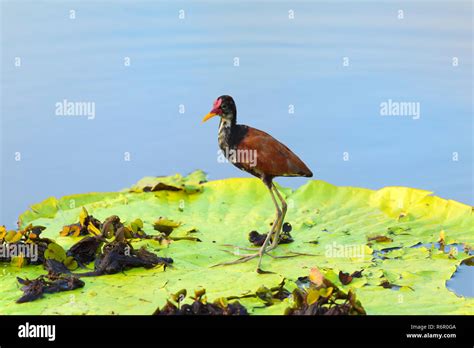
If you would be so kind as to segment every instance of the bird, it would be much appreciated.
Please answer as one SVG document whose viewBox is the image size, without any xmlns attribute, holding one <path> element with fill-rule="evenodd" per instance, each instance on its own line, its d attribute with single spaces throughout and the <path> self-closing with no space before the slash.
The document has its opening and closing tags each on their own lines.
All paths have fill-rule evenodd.
<svg viewBox="0 0 474 348">
<path fill-rule="evenodd" d="M 268 189 L 276 210 L 273 224 L 260 249 L 244 248 L 239 249 L 257 251 L 256 253 L 242 255 L 238 252 L 235 254 L 241 257 L 234 262 L 226 262 L 218 265 L 227 265 L 246 262 L 258 257 L 257 273 L 272 273 L 264 271 L 261 267 L 263 255 L 277 247 L 282 227 L 288 207 L 286 201 L 273 182 L 274 177 L 312 177 L 313 173 L 302 160 L 285 145 L 264 131 L 245 125 L 237 124 L 237 111 L 234 99 L 228 95 L 222 95 L 216 99 L 210 112 L 202 118 L 203 123 L 216 116 L 220 117 L 218 132 L 218 144 L 222 152 L 234 166 L 260 179 Z"/>
</svg>

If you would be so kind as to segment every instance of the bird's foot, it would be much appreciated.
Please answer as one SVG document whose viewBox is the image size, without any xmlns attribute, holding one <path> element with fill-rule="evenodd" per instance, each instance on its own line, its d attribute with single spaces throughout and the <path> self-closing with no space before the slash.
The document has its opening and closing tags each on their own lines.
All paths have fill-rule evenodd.
<svg viewBox="0 0 474 348">
<path fill-rule="evenodd" d="M 233 248 L 234 250 L 234 255 L 241 255 L 240 250 L 257 252 L 261 250 L 261 249 L 264 242 L 263 239 L 260 244 L 255 244 L 255 247 L 242 247 L 237 245 L 231 244 L 222 244 L 220 245 L 224 247 Z M 266 251 L 276 248 L 279 243 L 275 243 L 272 239 L 266 248 Z M 262 235 L 267 237 L 267 234 Z"/>
<path fill-rule="evenodd" d="M 235 255 L 239 255 L 237 254 L 239 250 L 252 251 L 253 251 L 257 252 L 260 248 L 245 247 L 241 247 L 236 245 L 230 244 L 223 244 L 220 246 L 226 247 L 233 248 L 235 252 Z"/>
<path fill-rule="evenodd" d="M 275 259 L 284 258 L 289 258 L 301 256 L 317 256 L 316 254 L 304 253 L 297 252 L 293 252 L 289 251 L 288 254 L 276 256 L 269 253 L 266 254 Z"/>
<path fill-rule="evenodd" d="M 264 251 L 248 254 L 244 254 L 232 252 L 233 251 L 223 250 L 223 251 L 228 253 L 240 257 L 236 260 L 227 262 L 220 263 L 212 266 L 213 267 L 232 265 L 243 263 L 262 256 L 263 255 L 267 255 L 274 259 L 291 258 L 301 256 L 317 256 L 314 254 L 295 252 L 290 252 L 284 255 L 273 255 L 269 252 L 274 249 L 270 244 Z M 260 274 L 271 274 L 275 272 L 266 271 L 262 270 L 259 265 L 256 271 Z"/>
<path fill-rule="evenodd" d="M 238 264 L 246 262 L 259 256 L 259 255 L 257 252 L 256 254 L 252 254 L 244 256 L 241 257 L 236 260 L 227 262 L 220 263 L 212 266 L 212 267 L 216 267 L 221 266 Z"/>
<path fill-rule="evenodd" d="M 221 249 L 223 251 L 233 255 L 242 257 L 253 256 L 257 255 L 258 256 L 261 254 L 266 254 L 272 250 L 276 248 L 276 245 L 270 245 L 266 246 L 265 250 L 262 250 L 262 247 L 259 248 L 241 247 L 234 245 L 229 244 L 225 244 L 221 246 L 230 247 L 234 249 L 233 251 Z M 255 253 L 248 253 L 246 254 L 241 252 L 242 250 L 247 251 L 252 251 Z"/>
<path fill-rule="evenodd" d="M 240 257 L 237 260 L 228 262 L 221 263 L 211 266 L 214 267 L 228 265 L 243 263 L 258 257 L 260 257 L 264 254 L 266 254 L 270 255 L 269 252 L 275 248 L 270 245 L 265 248 L 265 250 L 261 250 L 261 248 L 257 249 L 245 248 L 241 248 L 236 246 L 232 246 L 236 249 L 233 251 L 225 250 L 221 250 L 229 254 Z M 256 251 L 255 253 L 251 253 L 243 254 L 239 251 L 242 250 L 247 250 Z M 231 246 L 232 245 L 225 245 L 227 246 Z M 276 256 L 271 256 L 274 257 Z"/>
</svg>

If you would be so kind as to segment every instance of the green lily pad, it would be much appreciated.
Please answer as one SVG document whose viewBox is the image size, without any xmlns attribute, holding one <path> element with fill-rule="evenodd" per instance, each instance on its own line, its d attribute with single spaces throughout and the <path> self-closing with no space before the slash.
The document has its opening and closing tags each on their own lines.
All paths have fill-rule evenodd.
<svg viewBox="0 0 474 348">
<path fill-rule="evenodd" d="M 164 305 L 171 295 L 185 288 L 190 293 L 199 288 L 206 288 L 206 296 L 211 302 L 219 298 L 238 298 L 251 314 L 283 314 L 289 305 L 288 299 L 266 307 L 254 294 L 263 287 L 275 289 L 284 279 L 295 283 L 299 277 L 308 276 L 312 268 L 318 267 L 326 278 L 345 291 L 353 289 L 368 314 L 474 314 L 474 300 L 457 295 L 447 289 L 446 284 L 460 263 L 470 255 L 461 252 L 454 258 L 436 249 L 411 248 L 420 243 L 436 243 L 444 229 L 447 242 L 454 240 L 469 245 L 474 244 L 474 222 L 472 207 L 431 195 L 428 191 L 399 187 L 389 187 L 376 191 L 360 188 L 335 186 L 319 180 L 311 180 L 296 190 L 282 189 L 289 207 L 286 219 L 292 226 L 293 243 L 281 245 L 271 253 L 280 257 L 294 251 L 309 255 L 276 259 L 265 256 L 262 267 L 273 274 L 256 274 L 256 259 L 238 265 L 211 267 L 237 258 L 224 251 L 223 243 L 251 247 L 246 237 L 250 231 L 268 232 L 274 219 L 275 209 L 267 190 L 260 180 L 239 178 L 205 182 L 202 171 L 185 177 L 144 178 L 130 189 L 115 193 L 94 193 L 64 197 L 58 200 L 49 199 L 22 215 L 19 223 L 45 226 L 42 237 L 53 239 L 66 250 L 78 239 L 58 236 L 64 225 L 76 223 L 83 206 L 100 221 L 117 214 L 123 222 L 141 220 L 146 234 L 156 234 L 153 225 L 160 216 L 195 227 L 194 235 L 201 241 L 177 240 L 165 245 L 151 239 L 136 241 L 134 247 L 144 246 L 161 257 L 171 257 L 174 261 L 172 268 L 133 269 L 124 273 L 86 278 L 86 287 L 21 305 L 14 302 L 22 294 L 17 286 L 16 276 L 32 278 L 44 273 L 42 266 L 29 266 L 18 269 L 7 263 L 0 272 L 0 314 L 150 314 Z M 351 274 L 362 270 L 362 275 L 344 286 L 337 277 L 340 271 Z M 384 242 L 368 241 L 368 236 L 388 236 Z M 398 286 L 390 288 L 379 286 L 384 279 Z M 244 253 L 248 252 L 236 248 L 229 250 Z M 161 189 L 155 190 L 162 183 Z"/>
<path fill-rule="evenodd" d="M 207 181 L 206 174 L 202 171 L 198 170 L 185 177 L 179 174 L 171 176 L 155 177 L 146 177 L 142 179 L 130 188 L 130 192 L 136 192 L 165 191 L 181 191 L 183 190 L 188 193 L 193 193 L 201 191 L 201 184 Z"/>
<path fill-rule="evenodd" d="M 62 246 L 56 243 L 49 243 L 44 255 L 46 259 L 52 259 L 61 262 L 65 261 L 66 257 L 66 253 Z"/>
</svg>

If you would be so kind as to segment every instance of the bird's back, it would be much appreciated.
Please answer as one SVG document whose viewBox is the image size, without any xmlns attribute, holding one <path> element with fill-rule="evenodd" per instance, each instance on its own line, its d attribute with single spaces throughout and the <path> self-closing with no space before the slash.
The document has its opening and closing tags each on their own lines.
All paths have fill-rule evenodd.
<svg viewBox="0 0 474 348">
<path fill-rule="evenodd" d="M 237 160 L 233 162 L 237 167 L 246 171 L 258 177 L 296 176 L 311 177 L 313 175 L 310 169 L 305 165 L 303 161 L 286 146 L 267 133 L 263 131 L 244 125 L 235 125 L 235 130 L 232 131 L 233 135 L 231 143 L 234 150 L 242 156 L 234 156 Z M 254 159 L 250 162 L 248 159 Z"/>
</svg>

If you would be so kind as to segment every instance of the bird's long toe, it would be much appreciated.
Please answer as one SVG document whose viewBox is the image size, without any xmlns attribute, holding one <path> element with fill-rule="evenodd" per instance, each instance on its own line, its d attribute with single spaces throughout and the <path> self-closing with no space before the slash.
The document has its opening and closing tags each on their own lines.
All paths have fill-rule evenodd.
<svg viewBox="0 0 474 348">
<path fill-rule="evenodd" d="M 256 252 L 261 248 L 244 247 L 238 246 L 239 245 L 227 244 L 222 244 L 221 246 L 232 248 L 239 250 L 253 251 Z"/>
<path fill-rule="evenodd" d="M 248 261 L 260 255 L 256 254 L 255 255 L 251 255 L 238 258 L 237 260 L 226 262 L 220 263 L 213 266 L 211 267 L 224 266 L 229 265 L 233 265 L 243 263 Z"/>
<path fill-rule="evenodd" d="M 243 254 L 237 251 L 233 251 L 225 250 L 221 249 L 221 251 L 225 252 L 232 255 L 241 257 L 245 257 L 258 255 L 258 253 L 247 254 Z"/>
</svg>

